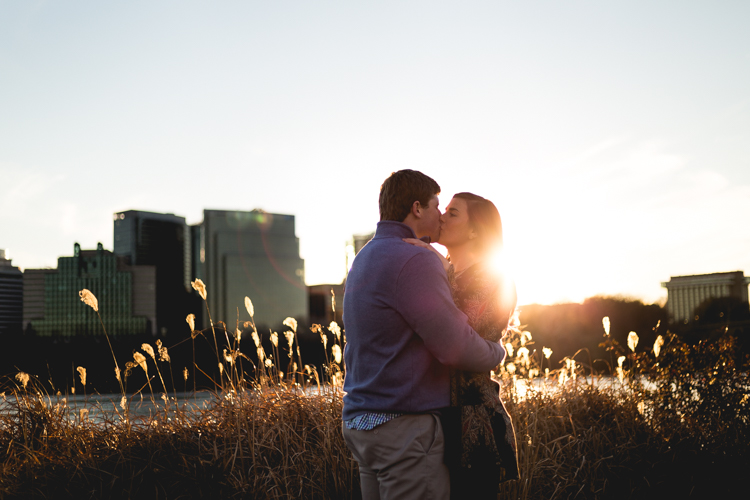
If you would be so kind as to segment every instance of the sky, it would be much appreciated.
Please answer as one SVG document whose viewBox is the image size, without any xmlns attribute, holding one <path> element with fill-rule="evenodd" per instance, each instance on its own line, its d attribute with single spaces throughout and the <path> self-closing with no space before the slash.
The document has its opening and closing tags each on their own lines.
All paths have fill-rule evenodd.
<svg viewBox="0 0 750 500">
<path fill-rule="evenodd" d="M 341 282 L 345 273 L 345 247 L 352 235 L 374 231 L 378 218 L 378 187 L 391 172 L 406 168 L 421 170 L 440 183 L 442 208 L 455 192 L 470 191 L 492 200 L 502 213 L 505 240 L 504 262 L 516 280 L 520 304 L 580 301 L 592 295 L 621 295 L 651 302 L 665 301 L 667 291 L 659 285 L 673 276 L 750 269 L 750 1 L 519 2 L 351 1 L 195 1 L 69 2 L 0 0 L 0 245 L 20 268 L 55 267 L 58 256 L 72 255 L 73 246 L 113 248 L 113 212 L 131 209 L 174 213 L 198 224 L 204 209 L 261 210 L 294 215 L 308 284 Z"/>
</svg>

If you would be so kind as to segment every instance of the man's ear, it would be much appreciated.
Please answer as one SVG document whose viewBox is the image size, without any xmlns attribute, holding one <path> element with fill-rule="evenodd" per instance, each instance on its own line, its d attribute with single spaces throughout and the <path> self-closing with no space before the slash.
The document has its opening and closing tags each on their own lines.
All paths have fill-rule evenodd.
<svg viewBox="0 0 750 500">
<path fill-rule="evenodd" d="M 411 214 L 415 217 L 419 219 L 422 215 L 422 208 L 421 203 L 417 200 L 418 201 L 414 201 L 411 207 Z"/>
</svg>

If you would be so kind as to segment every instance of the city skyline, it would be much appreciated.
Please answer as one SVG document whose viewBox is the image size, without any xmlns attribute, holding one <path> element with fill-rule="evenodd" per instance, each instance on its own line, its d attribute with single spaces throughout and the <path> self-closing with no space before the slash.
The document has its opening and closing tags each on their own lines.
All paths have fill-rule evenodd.
<svg viewBox="0 0 750 500">
<path fill-rule="evenodd" d="M 112 214 L 130 210 L 180 214 L 190 225 L 200 222 L 204 208 L 294 214 L 308 284 L 340 282 L 344 276 L 347 239 L 373 231 L 378 219 L 377 198 L 380 184 L 394 170 L 413 167 L 435 178 L 443 189 L 442 208 L 454 192 L 471 191 L 495 201 L 504 220 L 507 264 L 517 282 L 520 303 L 578 301 L 589 296 L 622 294 L 653 302 L 667 297 L 660 284 L 673 276 L 750 270 L 750 165 L 750 34 L 742 22 L 750 16 L 750 5 L 740 2 L 701 5 L 678 2 L 637 2 L 616 6 L 580 2 L 515 5 L 505 2 L 452 3 L 402 2 L 302 5 L 183 5 L 179 3 L 112 5 L 39 3 L 0 4 L 0 245 L 20 268 L 50 267 L 78 241 L 85 249 L 112 242 Z"/>
</svg>

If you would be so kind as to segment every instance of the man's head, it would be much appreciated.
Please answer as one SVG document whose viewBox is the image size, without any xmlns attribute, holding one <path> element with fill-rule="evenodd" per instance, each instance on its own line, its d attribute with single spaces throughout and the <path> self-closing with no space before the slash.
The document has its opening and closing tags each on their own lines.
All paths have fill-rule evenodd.
<svg viewBox="0 0 750 500">
<path fill-rule="evenodd" d="M 381 221 L 391 220 L 405 223 L 413 229 L 418 237 L 429 236 L 433 242 L 438 240 L 440 229 L 440 214 L 437 196 L 440 192 L 440 187 L 433 179 L 417 171 L 411 170 L 401 170 L 391 174 L 382 185 L 379 199 L 380 217 Z"/>
</svg>

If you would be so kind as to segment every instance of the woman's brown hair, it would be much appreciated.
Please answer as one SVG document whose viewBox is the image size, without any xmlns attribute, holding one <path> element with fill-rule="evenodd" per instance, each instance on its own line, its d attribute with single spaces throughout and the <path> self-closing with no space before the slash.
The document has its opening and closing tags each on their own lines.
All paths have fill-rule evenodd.
<svg viewBox="0 0 750 500">
<path fill-rule="evenodd" d="M 466 201 L 469 220 L 471 226 L 478 235 L 478 243 L 480 251 L 485 255 L 501 249 L 503 244 L 503 235 L 501 218 L 499 212 L 495 206 L 491 201 L 472 193 L 464 192 L 454 194 L 454 198 L 459 198 Z"/>
</svg>

